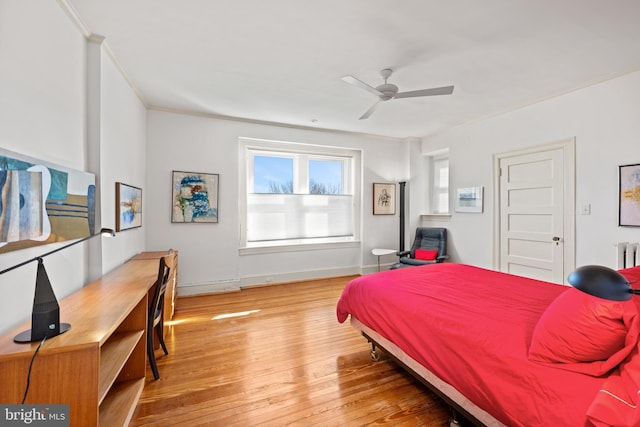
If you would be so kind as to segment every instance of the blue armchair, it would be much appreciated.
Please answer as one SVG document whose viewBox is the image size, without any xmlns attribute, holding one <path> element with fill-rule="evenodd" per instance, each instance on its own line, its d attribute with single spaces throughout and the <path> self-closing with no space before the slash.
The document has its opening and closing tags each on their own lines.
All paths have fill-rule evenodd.
<svg viewBox="0 0 640 427">
<path fill-rule="evenodd" d="M 447 254 L 447 228 L 440 228 L 418 227 L 416 231 L 415 239 L 410 250 L 396 252 L 399 257 L 399 262 L 391 266 L 391 269 L 413 266 L 439 263 L 443 262 L 449 258 Z"/>
</svg>

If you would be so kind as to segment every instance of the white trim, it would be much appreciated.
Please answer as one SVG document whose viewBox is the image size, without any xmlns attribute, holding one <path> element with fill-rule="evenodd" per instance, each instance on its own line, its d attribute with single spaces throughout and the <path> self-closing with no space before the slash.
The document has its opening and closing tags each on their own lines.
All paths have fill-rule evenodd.
<svg viewBox="0 0 640 427">
<path fill-rule="evenodd" d="M 84 23 L 75 9 L 69 1 L 70 0 L 57 0 L 61 7 L 80 31 L 89 43 L 100 44 L 135 94 L 146 109 L 149 109 L 150 107 L 146 100 L 129 75 L 120 61 L 111 49 L 104 36 L 93 33 Z"/>
<path fill-rule="evenodd" d="M 358 266 L 344 267 L 325 269 L 262 275 L 248 276 L 237 279 L 224 280 L 213 282 L 182 284 L 178 286 L 176 290 L 179 297 L 240 291 L 244 288 L 255 286 L 273 285 L 310 280 L 366 274 L 363 270 L 372 273 L 377 271 L 377 266 L 368 266 L 364 269 Z"/>
<path fill-rule="evenodd" d="M 362 274 L 362 270 L 360 266 L 343 267 L 315 270 L 292 272 L 275 274 L 248 276 L 240 278 L 240 288 L 270 284 L 286 283 L 335 277 L 358 275 Z"/>
<path fill-rule="evenodd" d="M 185 296 L 200 295 L 213 293 L 217 293 L 234 291 L 238 291 L 241 289 L 239 280 L 235 279 L 231 280 L 224 280 L 211 283 L 212 282 L 201 283 L 181 284 L 175 288 L 179 297 Z"/>
<path fill-rule="evenodd" d="M 312 126 L 255 119 L 245 117 L 233 116 L 215 113 L 163 106 L 151 104 L 146 108 L 156 111 L 196 117 L 200 117 L 246 123 L 292 129 L 351 136 L 358 136 L 383 140 L 391 142 L 401 142 L 405 140 L 405 137 L 395 137 L 378 134 L 329 128 L 316 127 Z"/>
<path fill-rule="evenodd" d="M 271 244 L 268 246 L 240 247 L 239 250 L 239 255 L 246 255 L 270 253 L 295 252 L 317 250 L 343 249 L 353 247 L 359 247 L 362 243 L 358 240 L 353 240 L 353 241 L 318 243 L 295 244 L 285 243 L 281 245 L 277 245 Z"/>
<path fill-rule="evenodd" d="M 437 221 L 450 222 L 452 214 L 422 214 L 420 217 L 422 221 Z"/>
</svg>

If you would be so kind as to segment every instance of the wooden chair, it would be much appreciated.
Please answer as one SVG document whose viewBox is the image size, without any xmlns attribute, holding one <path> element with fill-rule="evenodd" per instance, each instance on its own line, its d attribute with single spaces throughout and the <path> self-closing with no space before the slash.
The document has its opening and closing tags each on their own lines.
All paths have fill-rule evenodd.
<svg viewBox="0 0 640 427">
<path fill-rule="evenodd" d="M 169 355 L 163 337 L 164 309 L 164 297 L 168 282 L 172 276 L 171 273 L 175 265 L 175 252 L 171 249 L 168 255 L 160 258 L 158 276 L 154 288 L 153 296 L 149 305 L 148 311 L 147 328 L 147 352 L 150 365 L 155 379 L 159 379 L 159 374 L 156 361 L 155 354 L 154 335 L 156 335 L 165 355 Z"/>
</svg>

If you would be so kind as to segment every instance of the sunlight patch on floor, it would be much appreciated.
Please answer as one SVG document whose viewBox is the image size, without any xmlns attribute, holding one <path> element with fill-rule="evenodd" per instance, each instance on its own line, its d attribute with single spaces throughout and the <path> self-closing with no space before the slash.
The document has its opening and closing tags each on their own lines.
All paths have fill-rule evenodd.
<svg viewBox="0 0 640 427">
<path fill-rule="evenodd" d="M 251 310 L 239 312 L 221 314 L 213 317 L 212 320 L 218 320 L 236 317 L 248 316 L 248 315 L 259 312 L 261 310 L 255 309 L 257 310 Z"/>
</svg>

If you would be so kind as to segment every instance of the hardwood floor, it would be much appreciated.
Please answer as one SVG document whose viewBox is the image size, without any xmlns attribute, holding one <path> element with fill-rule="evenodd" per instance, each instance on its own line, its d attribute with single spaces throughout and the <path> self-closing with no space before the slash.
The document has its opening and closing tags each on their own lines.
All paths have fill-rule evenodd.
<svg viewBox="0 0 640 427">
<path fill-rule="evenodd" d="M 239 292 L 182 298 L 178 299 L 176 313 L 166 340 L 169 356 L 157 351 L 160 380 L 154 381 L 149 368 L 145 387 L 130 426 L 342 426 L 385 425 L 400 426 L 448 426 L 451 413 L 447 406 L 427 389 L 385 356 L 378 363 L 370 360 L 370 344 L 347 323 L 338 324 L 335 314 L 335 306 L 343 288 L 351 277 L 345 277 L 245 289 Z"/>
</svg>

